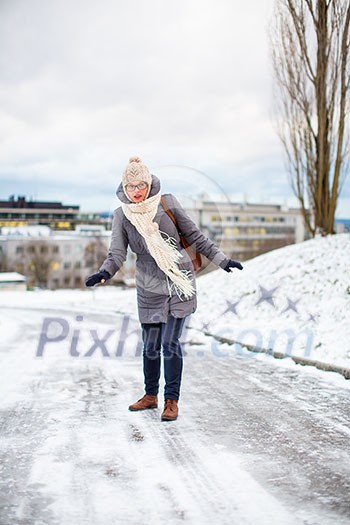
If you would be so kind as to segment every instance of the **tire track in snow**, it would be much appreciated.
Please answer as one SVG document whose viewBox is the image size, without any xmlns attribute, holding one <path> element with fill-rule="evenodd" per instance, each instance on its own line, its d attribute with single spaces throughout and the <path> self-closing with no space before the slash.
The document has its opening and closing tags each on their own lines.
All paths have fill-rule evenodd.
<svg viewBox="0 0 350 525">
<path fill-rule="evenodd" d="M 222 455 L 220 451 L 214 452 L 203 445 L 199 437 L 200 432 L 186 416 L 180 416 L 177 422 L 160 422 L 159 415 L 155 410 L 146 412 L 143 421 L 143 431 L 145 435 L 150 434 L 152 440 L 160 444 L 171 464 L 175 466 L 177 474 L 199 512 L 198 522 L 191 519 L 191 523 L 208 523 L 219 522 L 224 525 L 230 525 L 235 522 L 245 525 L 270 525 L 277 515 L 279 525 L 294 525 L 302 523 L 290 515 L 277 500 L 271 496 L 245 472 L 241 468 L 239 464 L 231 454 Z M 173 506 L 180 506 L 170 481 L 163 489 L 172 495 Z M 259 509 L 255 508 L 251 501 L 252 493 L 259 502 Z M 244 492 L 239 486 L 240 482 L 235 481 L 235 477 L 241 480 L 243 485 L 248 487 L 248 491 Z M 194 445 L 188 443 L 190 437 L 194 438 Z"/>
<path fill-rule="evenodd" d="M 202 426 L 202 436 L 207 436 L 208 440 L 244 454 L 244 467 L 270 492 L 292 510 L 297 505 L 296 516 L 311 525 L 347 524 L 350 516 L 349 491 L 349 458 L 346 433 L 342 425 L 346 420 L 347 409 L 350 399 L 348 385 L 344 384 L 344 389 L 322 378 L 322 371 L 316 378 L 306 373 L 299 367 L 286 369 L 271 363 L 239 359 L 217 359 L 208 357 L 207 362 L 201 364 L 190 359 L 187 364 L 188 368 L 196 371 L 185 391 L 190 404 L 197 397 L 196 411 L 205 415 L 202 420 L 196 416 L 195 421 Z M 203 382 L 208 391 L 213 392 L 211 405 L 204 403 Z M 211 374 L 205 375 L 209 368 Z"/>
<path fill-rule="evenodd" d="M 215 516 L 222 515 L 225 508 L 221 503 L 223 497 L 222 488 L 209 477 L 209 473 L 204 469 L 195 451 L 186 442 L 189 437 L 179 431 L 177 427 L 166 428 L 165 425 L 175 425 L 178 423 L 166 422 L 161 422 L 158 416 L 156 420 L 151 413 L 149 419 L 149 427 L 152 433 L 152 439 L 158 441 L 164 450 L 167 457 L 171 463 L 175 465 L 176 469 L 193 499 L 202 510 L 204 520 L 210 516 Z M 220 522 L 225 524 L 225 521 Z"/>
</svg>

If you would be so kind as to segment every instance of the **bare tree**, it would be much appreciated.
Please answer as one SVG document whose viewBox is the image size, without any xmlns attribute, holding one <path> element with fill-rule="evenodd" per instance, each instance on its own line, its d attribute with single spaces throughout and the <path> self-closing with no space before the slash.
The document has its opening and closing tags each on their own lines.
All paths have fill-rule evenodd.
<svg viewBox="0 0 350 525">
<path fill-rule="evenodd" d="M 107 248 L 101 236 L 95 234 L 91 239 L 91 241 L 86 245 L 85 250 L 84 256 L 85 266 L 94 270 L 100 266 L 106 258 Z"/>
<path fill-rule="evenodd" d="M 94 235 L 89 243 L 85 246 L 84 261 L 84 265 L 87 271 L 91 273 L 97 271 L 102 264 L 106 258 L 108 251 L 108 246 L 100 235 Z M 125 282 L 124 280 L 126 277 L 131 279 L 134 275 L 134 269 L 128 269 L 128 265 L 126 264 L 119 270 L 116 278 L 111 279 L 107 284 L 114 284 L 119 281 L 120 282 Z"/>
<path fill-rule="evenodd" d="M 8 263 L 7 256 L 2 246 L 0 246 L 0 271 L 3 272 L 9 271 L 8 268 Z"/>
<path fill-rule="evenodd" d="M 44 240 L 36 241 L 38 240 L 31 240 L 23 244 L 23 254 L 14 260 L 14 268 L 24 274 L 28 277 L 28 281 L 31 286 L 36 285 L 42 287 L 47 287 L 50 271 L 50 269 L 54 259 L 50 252 L 50 246 L 48 242 Z"/>
<path fill-rule="evenodd" d="M 348 131 L 346 120 L 349 98 L 350 79 L 349 66 L 349 46 L 350 2 L 345 0 L 276 0 L 275 11 L 270 33 L 272 60 L 277 89 L 276 95 L 278 132 L 283 143 L 287 158 L 292 187 L 300 203 L 306 225 L 312 236 L 317 232 L 325 234 L 334 233 L 334 219 L 338 199 L 345 176 L 346 167 L 345 163 L 348 150 Z"/>
</svg>

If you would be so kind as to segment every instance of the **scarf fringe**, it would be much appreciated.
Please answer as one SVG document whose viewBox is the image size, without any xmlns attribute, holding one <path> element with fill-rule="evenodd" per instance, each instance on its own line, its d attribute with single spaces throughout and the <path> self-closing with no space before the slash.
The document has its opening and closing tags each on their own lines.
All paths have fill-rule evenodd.
<svg viewBox="0 0 350 525">
<path fill-rule="evenodd" d="M 167 282 L 168 286 L 169 294 L 170 295 L 176 294 L 179 298 L 181 301 L 185 301 L 191 298 L 195 292 L 195 290 L 192 284 L 190 283 L 187 289 L 185 290 L 183 285 L 179 286 L 176 282 L 172 281 L 170 283 L 170 279 L 167 275 Z M 181 270 L 181 272 L 185 274 L 189 279 L 190 281 L 191 275 L 191 271 Z"/>
<path fill-rule="evenodd" d="M 171 296 L 174 292 L 182 300 L 190 299 L 195 293 L 195 289 L 192 283 L 192 276 L 190 271 L 178 268 L 178 264 L 183 256 L 178 250 L 176 240 L 165 232 L 160 231 L 157 223 L 153 222 L 160 200 L 160 192 L 154 196 L 141 203 L 123 204 L 122 207 L 125 215 L 144 238 L 151 255 L 155 260 L 158 266 L 167 276 L 168 289 Z"/>
</svg>

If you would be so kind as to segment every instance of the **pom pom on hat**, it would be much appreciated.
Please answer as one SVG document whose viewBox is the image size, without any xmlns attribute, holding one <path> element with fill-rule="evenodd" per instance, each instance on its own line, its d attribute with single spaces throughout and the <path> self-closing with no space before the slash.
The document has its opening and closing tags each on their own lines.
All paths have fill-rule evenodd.
<svg viewBox="0 0 350 525">
<path fill-rule="evenodd" d="M 150 188 L 150 186 L 152 181 L 152 177 L 146 165 L 143 164 L 141 159 L 137 156 L 134 156 L 129 159 L 129 163 L 126 167 L 123 174 L 122 178 L 122 182 L 124 190 L 126 185 L 130 183 L 138 182 L 142 181 L 147 183 Z"/>
</svg>

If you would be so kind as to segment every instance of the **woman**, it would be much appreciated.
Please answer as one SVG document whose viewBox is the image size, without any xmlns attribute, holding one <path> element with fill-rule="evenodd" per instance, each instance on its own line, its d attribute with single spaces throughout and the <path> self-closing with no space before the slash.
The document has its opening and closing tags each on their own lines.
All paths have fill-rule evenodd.
<svg viewBox="0 0 350 525">
<path fill-rule="evenodd" d="M 183 361 L 181 346 L 179 341 L 186 317 L 196 310 L 196 290 L 193 264 L 185 249 L 180 244 L 179 230 L 195 249 L 217 265 L 229 272 L 234 268 L 243 269 L 241 264 L 228 258 L 207 238 L 203 235 L 172 194 L 165 195 L 165 208 L 161 203 L 160 180 L 151 173 L 138 157 L 132 157 L 124 172 L 117 194 L 123 205 L 115 210 L 113 217 L 111 242 L 108 255 L 98 272 L 87 278 L 85 286 L 93 286 L 107 281 L 120 269 L 126 258 L 128 245 L 137 254 L 136 267 L 136 282 L 139 319 L 142 327 L 143 349 L 143 365 L 145 388 L 145 395 L 135 403 L 129 406 L 130 411 L 136 411 L 158 407 L 158 395 L 161 361 L 161 347 L 163 348 L 165 387 L 164 391 L 165 403 L 161 418 L 165 421 L 175 420 L 178 415 L 178 407 Z M 176 226 L 164 208 L 169 209 L 176 218 Z"/>
</svg>

